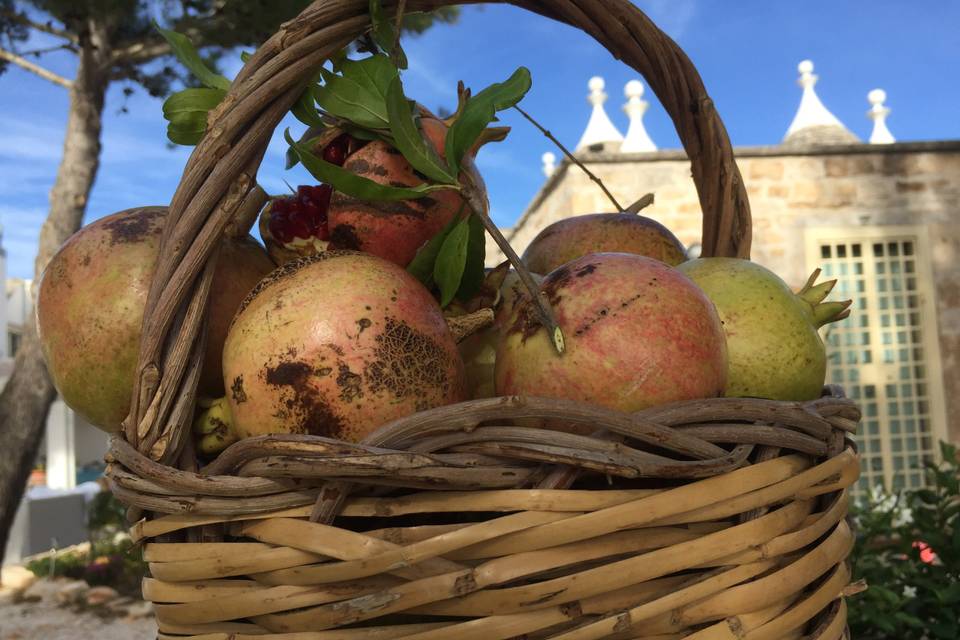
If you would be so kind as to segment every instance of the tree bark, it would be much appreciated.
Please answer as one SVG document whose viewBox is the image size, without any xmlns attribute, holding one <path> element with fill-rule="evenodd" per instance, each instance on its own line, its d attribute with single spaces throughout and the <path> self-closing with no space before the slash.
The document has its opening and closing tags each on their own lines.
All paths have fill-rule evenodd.
<svg viewBox="0 0 960 640">
<path fill-rule="evenodd" d="M 99 166 L 101 121 L 105 95 L 109 80 L 109 53 L 107 31 L 95 24 L 90 24 L 87 32 L 81 36 L 77 73 L 70 90 L 68 117 L 62 158 L 50 197 L 50 208 L 40 233 L 32 293 L 35 299 L 38 282 L 44 268 L 61 245 L 80 228 L 88 199 Z M 21 345 L 15 357 L 13 373 L 0 394 L 0 440 L 3 444 L 3 453 L 0 457 L 0 562 L 5 551 L 9 530 L 20 502 L 43 435 L 50 406 L 57 394 L 43 362 L 35 323 L 32 319 L 25 324 Z"/>
</svg>

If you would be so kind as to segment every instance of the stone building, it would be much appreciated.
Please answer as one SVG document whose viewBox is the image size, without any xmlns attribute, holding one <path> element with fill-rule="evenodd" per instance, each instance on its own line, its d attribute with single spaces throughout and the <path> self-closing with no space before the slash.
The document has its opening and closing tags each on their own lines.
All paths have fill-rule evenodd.
<svg viewBox="0 0 960 640">
<path fill-rule="evenodd" d="M 859 439 L 864 456 L 861 487 L 882 481 L 888 488 L 919 486 L 923 481 L 921 463 L 936 457 L 939 439 L 960 441 L 960 140 L 896 143 L 886 125 L 885 95 L 879 89 L 869 93 L 874 130 L 868 143 L 858 140 L 822 103 L 814 91 L 813 63 L 800 63 L 801 104 L 781 144 L 734 149 L 750 199 L 753 218 L 753 260 L 771 269 L 797 289 L 815 268 L 823 268 L 824 276 L 840 280 L 832 298 L 854 300 L 852 317 L 825 330 L 830 362 L 828 381 L 841 383 L 865 410 Z M 642 88 L 634 80 L 626 89 L 630 127 L 624 139 L 603 111 L 603 81 L 595 77 L 590 84 L 594 112 L 575 153 L 624 205 L 648 192 L 655 193 L 655 203 L 642 212 L 664 223 L 696 255 L 699 249 L 701 210 L 684 151 L 658 150 L 642 126 Z M 544 153 L 545 183 L 514 226 L 504 232 L 518 252 L 547 224 L 575 214 L 612 211 L 602 191 L 575 165 Z M 488 263 L 495 264 L 500 255 L 492 246 Z"/>
</svg>

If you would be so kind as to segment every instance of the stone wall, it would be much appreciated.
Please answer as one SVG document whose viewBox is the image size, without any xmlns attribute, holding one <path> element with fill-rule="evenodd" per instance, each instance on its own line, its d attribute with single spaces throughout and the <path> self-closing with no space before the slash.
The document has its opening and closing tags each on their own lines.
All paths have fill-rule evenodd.
<svg viewBox="0 0 960 640">
<path fill-rule="evenodd" d="M 923 225 L 927 231 L 935 288 L 938 327 L 950 434 L 955 441 L 960 441 L 960 141 L 858 145 L 798 149 L 775 147 L 737 149 L 738 163 L 751 200 L 753 223 L 753 259 L 780 274 L 792 287 L 799 287 L 815 265 L 807 265 L 805 229 L 820 227 L 842 227 L 852 229 L 867 225 Z M 629 155 L 585 154 L 581 158 L 625 207 L 647 192 L 654 192 L 657 201 L 643 213 L 664 223 L 688 246 L 700 240 L 700 208 L 685 153 L 669 151 Z M 544 227 L 561 218 L 584 213 L 611 211 L 612 207 L 598 187 L 576 167 L 563 163 L 542 188 L 515 227 L 506 234 L 518 252 Z M 498 254 L 491 252 L 489 263 L 495 263 Z"/>
</svg>

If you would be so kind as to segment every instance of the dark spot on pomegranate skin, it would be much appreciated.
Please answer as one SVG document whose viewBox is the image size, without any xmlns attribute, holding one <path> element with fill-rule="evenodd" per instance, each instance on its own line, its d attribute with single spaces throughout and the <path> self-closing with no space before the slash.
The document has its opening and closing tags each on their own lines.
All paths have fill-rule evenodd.
<svg viewBox="0 0 960 640">
<path fill-rule="evenodd" d="M 363 391 L 361 387 L 362 382 L 362 378 L 359 374 L 353 373 L 345 363 L 339 363 L 338 367 L 339 371 L 337 376 L 336 383 L 341 390 L 340 397 L 344 402 L 352 402 L 356 399 L 364 397 Z"/>
<path fill-rule="evenodd" d="M 167 211 L 163 208 L 145 208 L 126 215 L 122 215 L 104 224 L 103 228 L 111 233 L 110 245 L 139 243 L 153 233 L 160 221 L 158 219 Z"/>
<path fill-rule="evenodd" d="M 382 177 L 388 175 L 388 170 L 381 165 L 373 165 L 365 159 L 359 158 L 355 158 L 347 161 L 344 168 L 358 175 L 364 175 L 374 174 Z"/>
<path fill-rule="evenodd" d="M 296 362 L 283 362 L 275 367 L 267 369 L 266 382 L 273 386 L 293 386 L 302 382 L 312 373 L 312 369 L 308 364 L 298 361 Z"/>
<path fill-rule="evenodd" d="M 81 261 L 82 266 L 89 266 L 91 262 L 92 258 L 89 254 L 86 254 Z"/>
<path fill-rule="evenodd" d="M 367 318 L 362 318 L 356 321 L 357 326 L 358 324 L 359 330 L 358 335 L 363 333 L 362 332 L 366 329 L 370 327 L 373 323 Z"/>
<path fill-rule="evenodd" d="M 364 375 L 371 392 L 376 393 L 385 388 L 397 398 L 417 397 L 417 407 L 428 408 L 427 390 L 441 389 L 444 396 L 449 393 L 450 381 L 446 373 L 450 370 L 450 356 L 446 350 L 430 337 L 393 318 L 387 318 L 383 332 L 375 337 L 374 360 L 365 366 Z"/>
<path fill-rule="evenodd" d="M 576 271 L 576 277 L 581 278 L 592 273 L 596 270 L 597 266 L 594 264 L 587 264 Z"/>
<path fill-rule="evenodd" d="M 362 246 L 362 243 L 356 232 L 355 228 L 351 225 L 345 224 L 338 224 L 331 230 L 330 245 L 337 249 L 359 250 Z"/>
<path fill-rule="evenodd" d="M 387 201 L 371 202 L 351 197 L 336 191 L 331 202 L 331 210 L 342 211 L 352 211 L 376 217 L 407 216 L 420 220 L 426 216 L 421 204 L 412 205 L 413 201 Z M 405 183 L 393 186 L 409 187 Z"/>
<path fill-rule="evenodd" d="M 304 361 L 280 362 L 276 367 L 266 367 L 266 384 L 282 388 L 286 396 L 282 401 L 286 410 L 281 409 L 276 415 L 281 419 L 297 422 L 297 432 L 336 438 L 341 436 L 344 426 L 341 418 L 335 414 L 318 390 L 309 382 L 314 369 Z"/>
<path fill-rule="evenodd" d="M 231 386 L 231 395 L 233 400 L 238 404 L 240 404 L 247 401 L 247 396 L 244 389 L 243 382 L 243 378 L 242 374 L 235 377 Z"/>
<path fill-rule="evenodd" d="M 542 325 L 536 307 L 528 296 L 519 300 L 515 306 L 515 319 L 509 330 L 509 334 L 520 334 L 521 338 L 521 343 L 524 343 L 541 329 Z"/>
</svg>

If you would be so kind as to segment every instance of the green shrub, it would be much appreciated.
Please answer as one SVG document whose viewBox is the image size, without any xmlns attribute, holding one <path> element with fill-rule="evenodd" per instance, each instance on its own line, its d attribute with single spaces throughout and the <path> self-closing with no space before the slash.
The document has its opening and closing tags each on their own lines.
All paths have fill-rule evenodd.
<svg viewBox="0 0 960 640">
<path fill-rule="evenodd" d="M 853 512 L 857 533 L 857 541 L 851 557 L 855 579 L 865 579 L 868 590 L 849 599 L 849 621 L 853 637 L 861 640 L 955 640 L 960 637 L 960 628 L 956 612 L 960 606 L 960 465 L 955 446 L 941 442 L 942 463 L 927 465 L 927 488 L 908 490 L 891 495 L 876 491 L 854 505 Z M 920 556 L 926 545 L 936 555 L 932 558 Z"/>
<path fill-rule="evenodd" d="M 55 553 L 28 562 L 26 568 L 39 577 L 64 577 L 84 580 L 93 586 L 102 585 L 109 586 L 124 594 L 139 594 L 141 580 L 146 573 L 147 566 L 142 557 L 141 548 L 133 544 L 125 532 L 124 507 L 110 492 L 103 492 L 96 496 L 90 506 L 88 516 L 90 545 L 87 551 L 73 550 Z"/>
</svg>

